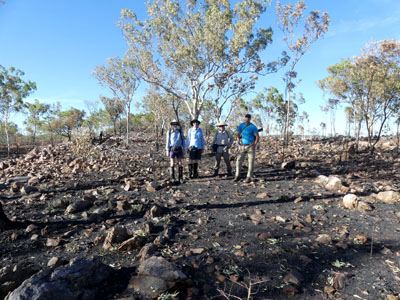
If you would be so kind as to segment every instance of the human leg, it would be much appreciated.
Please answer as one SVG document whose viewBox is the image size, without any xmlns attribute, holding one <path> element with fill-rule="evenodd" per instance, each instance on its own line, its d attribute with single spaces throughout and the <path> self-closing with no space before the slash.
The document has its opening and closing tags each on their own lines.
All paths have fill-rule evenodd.
<svg viewBox="0 0 400 300">
<path fill-rule="evenodd" d="M 249 167 L 248 170 L 247 177 L 251 179 L 253 177 L 254 169 L 255 153 L 255 149 L 251 148 L 250 148 L 248 152 L 248 163 Z"/>
<path fill-rule="evenodd" d="M 246 152 L 245 146 L 241 146 L 240 151 L 237 158 L 236 163 L 236 168 L 235 181 L 239 181 L 240 179 L 240 172 L 242 165 Z"/>
<path fill-rule="evenodd" d="M 231 166 L 229 153 L 230 152 L 226 151 L 224 152 L 223 153 L 223 157 L 227 168 L 228 176 L 231 176 L 232 172 L 232 166 Z"/>
<path fill-rule="evenodd" d="M 223 154 L 221 153 L 223 152 L 216 152 L 216 157 L 215 155 L 216 161 L 214 167 L 214 176 L 217 176 L 218 175 L 218 171 L 220 167 L 221 158 Z"/>
</svg>

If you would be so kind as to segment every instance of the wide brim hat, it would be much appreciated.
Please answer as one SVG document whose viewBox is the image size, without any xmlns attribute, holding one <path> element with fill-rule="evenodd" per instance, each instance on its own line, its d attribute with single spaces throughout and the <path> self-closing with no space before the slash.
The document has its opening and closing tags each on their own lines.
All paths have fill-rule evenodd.
<svg viewBox="0 0 400 300">
<path fill-rule="evenodd" d="M 216 124 L 216 127 L 220 127 L 229 126 L 224 122 L 220 122 Z"/>
<path fill-rule="evenodd" d="M 193 119 L 190 123 L 191 126 L 193 126 L 193 123 L 197 122 L 198 124 L 202 123 L 197 119 Z"/>
<path fill-rule="evenodd" d="M 171 125 L 178 125 L 179 126 L 180 125 L 179 121 L 178 121 L 175 119 L 171 121 L 170 124 Z"/>
</svg>

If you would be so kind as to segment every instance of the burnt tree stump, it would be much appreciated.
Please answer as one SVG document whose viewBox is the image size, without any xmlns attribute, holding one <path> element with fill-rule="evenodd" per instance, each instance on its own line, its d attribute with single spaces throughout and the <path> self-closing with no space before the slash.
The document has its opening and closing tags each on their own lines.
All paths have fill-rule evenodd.
<svg viewBox="0 0 400 300">
<path fill-rule="evenodd" d="M 8 218 L 5 214 L 2 206 L 2 202 L 0 202 L 0 231 L 6 230 L 12 227 L 13 223 L 12 221 L 8 219 Z"/>
</svg>

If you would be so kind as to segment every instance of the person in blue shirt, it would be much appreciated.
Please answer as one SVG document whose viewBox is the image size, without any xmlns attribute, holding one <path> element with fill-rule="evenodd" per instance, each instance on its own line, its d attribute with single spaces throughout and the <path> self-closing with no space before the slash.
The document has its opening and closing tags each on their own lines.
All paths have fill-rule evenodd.
<svg viewBox="0 0 400 300">
<path fill-rule="evenodd" d="M 198 171 L 198 164 L 201 159 L 201 155 L 204 150 L 204 139 L 202 130 L 199 126 L 201 121 L 195 119 L 190 122 L 191 126 L 187 134 L 186 148 L 189 154 L 189 178 L 199 178 Z"/>
<path fill-rule="evenodd" d="M 248 155 L 248 170 L 247 177 L 244 182 L 248 183 L 252 181 L 253 174 L 256 144 L 257 145 L 259 141 L 259 137 L 258 130 L 256 126 L 250 122 L 251 118 L 251 114 L 245 114 L 245 122 L 240 124 L 237 129 L 237 142 L 239 146 L 239 154 L 236 161 L 236 172 L 234 180 L 235 182 L 239 181 L 241 177 L 240 173 L 243 161 L 246 155 Z"/>
<path fill-rule="evenodd" d="M 175 170 L 174 168 L 175 162 L 177 159 L 178 165 L 179 178 L 178 179 L 180 183 L 183 183 L 183 168 L 182 161 L 184 157 L 185 145 L 185 138 L 183 133 L 177 120 L 173 120 L 170 124 L 172 128 L 167 132 L 166 143 L 166 154 L 170 159 L 170 176 L 171 180 L 175 181 Z"/>
</svg>

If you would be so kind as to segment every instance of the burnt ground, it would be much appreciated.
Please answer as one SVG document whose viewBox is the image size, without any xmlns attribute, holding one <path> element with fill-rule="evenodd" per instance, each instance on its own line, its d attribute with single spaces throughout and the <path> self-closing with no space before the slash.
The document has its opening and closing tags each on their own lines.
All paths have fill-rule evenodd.
<svg viewBox="0 0 400 300">
<path fill-rule="evenodd" d="M 295 169 L 285 170 L 280 169 L 281 159 L 276 144 L 267 139 L 257 154 L 255 183 L 235 183 L 223 173 L 215 178 L 210 175 L 214 157 L 204 155 L 199 179 L 187 180 L 183 185 L 167 185 L 152 193 L 142 184 L 126 192 L 124 179 L 143 174 L 145 180 L 165 183 L 168 161 L 162 154 L 154 151 L 147 155 L 148 143 L 137 141 L 125 156 L 136 153 L 138 158 L 122 163 L 122 167 L 100 172 L 86 172 L 78 178 L 50 181 L 38 186 L 40 194 L 31 197 L 6 191 L 1 192 L 5 213 L 20 223 L 18 228 L 0 232 L 0 267 L 21 263 L 32 266 L 37 270 L 45 268 L 50 257 L 57 256 L 67 260 L 78 256 L 83 257 L 99 256 L 106 263 L 119 270 L 116 277 L 105 288 L 104 299 L 116 299 L 129 296 L 129 291 L 124 291 L 130 276 L 134 274 L 139 262 L 139 249 L 127 252 L 116 251 L 116 247 L 105 251 L 95 238 L 105 235 L 106 230 L 116 225 L 124 225 L 132 232 L 142 232 L 143 224 L 151 222 L 156 226 L 147 237 L 148 242 L 156 245 L 158 253 L 176 264 L 194 283 L 189 293 L 186 288 L 179 291 L 180 299 L 248 299 L 248 285 L 252 282 L 252 299 L 394 299 L 400 295 L 400 202 L 390 204 L 375 201 L 371 194 L 387 189 L 398 191 L 400 175 L 399 161 L 394 154 L 378 153 L 372 157 L 365 153 L 357 154 L 348 161 L 340 163 L 341 144 L 310 141 L 299 142 L 290 149 L 288 159 L 296 159 Z M 347 186 L 373 206 L 373 211 L 363 212 L 342 207 L 343 193 L 329 191 L 314 182 L 318 174 L 339 176 Z M 64 215 L 66 205 L 87 195 L 95 195 L 94 205 L 85 212 L 71 215 Z M 153 219 L 148 217 L 148 210 L 155 205 L 161 208 L 163 214 Z M 105 210 L 101 218 L 89 218 L 95 208 Z M 47 238 L 60 239 L 59 246 L 46 246 Z M 118 211 L 116 201 L 127 201 L 130 206 Z M 32 223 L 38 226 L 33 232 L 27 232 L 26 227 Z M 329 236 L 327 241 L 315 241 L 322 234 Z M 310 148 L 317 143 L 322 145 L 319 151 Z M 294 274 L 294 280 L 287 279 L 289 273 Z"/>
</svg>

